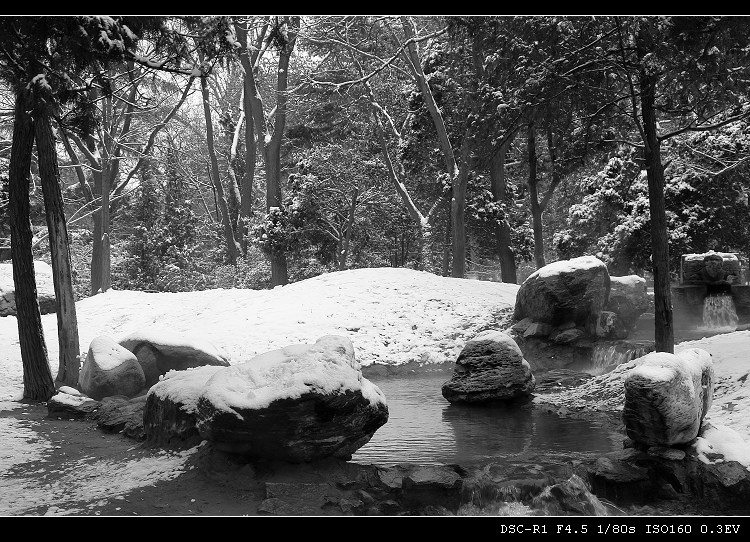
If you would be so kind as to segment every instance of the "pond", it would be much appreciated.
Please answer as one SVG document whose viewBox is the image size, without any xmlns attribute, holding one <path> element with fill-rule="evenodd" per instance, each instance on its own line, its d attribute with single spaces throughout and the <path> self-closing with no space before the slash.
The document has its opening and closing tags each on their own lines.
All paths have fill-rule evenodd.
<svg viewBox="0 0 750 542">
<path fill-rule="evenodd" d="M 416 463 L 425 465 L 458 464 L 465 466 L 492 463 L 527 461 L 550 461 L 563 463 L 578 457 L 597 456 L 622 448 L 624 435 L 613 430 L 606 423 L 564 418 L 532 404 L 506 406 L 501 404 L 488 406 L 450 404 L 441 394 L 441 385 L 450 378 L 450 373 L 425 373 L 416 375 L 368 378 L 385 393 L 389 411 L 389 421 L 376 432 L 371 440 L 353 455 L 352 462 L 390 466 L 400 463 Z"/>
</svg>

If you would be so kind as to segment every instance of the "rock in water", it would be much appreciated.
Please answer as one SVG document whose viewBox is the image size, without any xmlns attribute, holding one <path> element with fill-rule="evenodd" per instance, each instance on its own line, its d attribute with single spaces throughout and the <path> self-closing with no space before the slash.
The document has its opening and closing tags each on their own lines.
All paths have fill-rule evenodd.
<svg viewBox="0 0 750 542">
<path fill-rule="evenodd" d="M 82 392 L 91 398 L 98 401 L 108 396 L 121 395 L 128 397 L 132 397 L 144 390 L 146 381 L 144 373 L 134 354 L 108 337 L 103 335 L 95 338 L 90 344 L 85 362 L 84 362 L 79 375 L 79 386 Z"/>
<path fill-rule="evenodd" d="M 348 460 L 354 452 L 369 441 L 376 430 L 388 420 L 388 411 L 385 398 L 379 388 L 363 377 L 350 340 L 341 336 L 325 336 L 313 344 L 297 344 L 262 354 L 246 362 L 218 370 L 208 381 L 197 402 L 197 427 L 200 435 L 221 450 L 254 459 L 277 460 L 300 463 L 330 457 Z"/>
<path fill-rule="evenodd" d="M 529 365 L 517 344 L 507 333 L 495 330 L 489 330 L 481 333 L 466 343 L 458 357 L 452 378 L 442 386 L 442 395 L 450 402 L 482 403 L 501 400 L 506 401 L 528 396 L 535 388 L 535 380 Z"/>
<path fill-rule="evenodd" d="M 671 446 L 690 442 L 697 437 L 702 421 L 712 403 L 714 384 L 714 374 L 710 354 L 702 349 L 692 348 L 673 354 L 662 352 L 652 352 L 641 358 L 641 363 L 629 371 L 624 381 L 625 399 L 623 418 L 628 436 L 635 441 L 651 446 Z"/>
<path fill-rule="evenodd" d="M 209 365 L 218 366 L 229 366 L 229 362 L 220 350 L 209 342 L 188 338 L 165 329 L 139 330 L 120 339 L 119 344 L 134 353 L 142 367 L 146 378 L 146 387 L 150 387 L 158 381 L 160 376 L 171 370 L 184 370 L 190 368 Z"/>
<path fill-rule="evenodd" d="M 577 325 L 584 326 L 591 315 L 596 315 L 602 310 L 608 298 L 610 287 L 610 279 L 605 263 L 591 255 L 554 262 L 539 269 L 528 277 L 522 284 L 518 290 L 514 312 L 514 321 L 529 317 L 534 321 L 546 323 L 556 326 L 571 320 Z"/>
</svg>

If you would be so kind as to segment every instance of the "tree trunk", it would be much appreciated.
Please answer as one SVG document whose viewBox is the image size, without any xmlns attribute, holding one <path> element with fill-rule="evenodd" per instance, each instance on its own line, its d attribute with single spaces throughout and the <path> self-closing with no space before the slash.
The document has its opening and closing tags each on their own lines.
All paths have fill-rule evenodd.
<svg viewBox="0 0 750 542">
<path fill-rule="evenodd" d="M 49 117 L 37 107 L 35 129 L 40 174 L 44 198 L 52 262 L 54 287 L 56 299 L 59 351 L 59 366 L 56 380 L 70 386 L 77 387 L 80 363 L 79 357 L 80 353 L 75 300 L 73 289 L 69 241 L 60 186 L 60 179 L 54 140 Z"/>
<path fill-rule="evenodd" d="M 355 217 L 358 195 L 358 187 L 354 187 L 352 194 L 352 200 L 350 206 L 348 218 L 344 236 L 343 237 L 342 245 L 340 255 L 338 262 L 338 270 L 345 270 L 347 267 L 347 259 Z"/>
<path fill-rule="evenodd" d="M 517 283 L 517 271 L 514 253 L 511 248 L 511 238 L 510 225 L 506 215 L 498 224 L 495 229 L 497 254 L 500 264 L 502 282 L 509 283 Z M 491 189 L 493 196 L 493 201 L 500 203 L 506 203 L 506 192 L 505 163 L 507 151 L 510 141 L 504 143 L 497 153 L 493 155 L 490 173 L 491 183 Z"/>
<path fill-rule="evenodd" d="M 289 62 L 296 42 L 296 38 L 300 25 L 300 17 L 286 18 L 288 42 L 280 49 L 277 73 L 276 104 L 273 132 L 264 149 L 266 169 L 267 199 L 267 211 L 272 207 L 281 208 L 282 201 L 281 180 L 281 165 L 280 161 L 281 147 L 286 121 L 286 116 Z M 272 286 L 284 285 L 288 283 L 287 259 L 285 252 L 277 251 L 271 255 Z"/>
<path fill-rule="evenodd" d="M 281 184 L 280 145 L 272 145 L 273 141 L 265 146 L 266 182 L 266 191 L 267 213 L 273 206 L 281 209 L 282 203 Z M 281 251 L 273 251 L 270 255 L 271 271 L 271 280 L 272 286 L 276 286 L 288 284 L 288 275 L 286 254 Z"/>
<path fill-rule="evenodd" d="M 102 286 L 102 259 L 103 255 L 102 248 L 102 239 L 104 231 L 101 212 L 96 212 L 92 214 L 93 226 L 92 251 L 91 262 L 91 294 L 96 295 L 100 290 Z M 102 197 L 103 173 L 95 171 L 93 173 L 94 186 L 93 191 L 95 197 Z M 101 168 L 101 161 L 98 166 Z"/>
<path fill-rule="evenodd" d="M 247 238 L 248 234 L 247 221 L 250 217 L 252 213 L 253 185 L 256 165 L 257 149 L 255 138 L 251 96 L 250 93 L 255 92 L 254 85 L 246 76 L 243 80 L 244 89 L 243 102 L 245 113 L 245 173 L 241 182 L 240 227 L 240 236 L 243 253 L 247 253 Z"/>
<path fill-rule="evenodd" d="M 644 145 L 644 160 L 646 165 L 649 193 L 652 246 L 652 255 L 654 279 L 655 327 L 655 351 L 674 353 L 674 336 L 669 269 L 669 252 L 664 190 L 665 184 L 663 168 L 660 157 L 660 143 L 657 136 L 656 115 L 654 107 L 656 80 L 642 68 L 640 80 L 642 121 L 645 138 Z"/>
<path fill-rule="evenodd" d="M 236 162 L 236 146 L 238 142 L 233 132 L 227 132 L 227 142 L 230 149 L 229 159 L 227 162 L 227 167 L 228 185 L 227 189 L 228 197 L 228 206 L 230 217 L 230 222 L 233 228 L 235 239 L 240 238 L 240 247 L 243 245 L 241 241 L 244 236 L 242 232 L 240 216 L 241 216 L 241 196 L 239 183 L 238 183 L 235 170 Z M 238 122 L 242 122 L 242 115 Z"/>
<path fill-rule="evenodd" d="M 99 289 L 103 292 L 107 291 L 111 288 L 110 249 L 109 243 L 110 223 L 110 205 L 111 179 L 108 161 L 102 160 L 102 170 L 103 168 L 102 180 L 101 227 L 102 231 L 100 244 L 101 250 L 100 267 L 101 265 L 101 280 Z"/>
<path fill-rule="evenodd" d="M 444 240 L 442 270 L 442 276 L 446 277 L 450 275 L 451 251 L 452 251 L 451 238 L 451 224 L 452 220 L 451 199 L 446 198 L 447 203 L 446 208 L 446 216 L 444 238 Z"/>
<path fill-rule="evenodd" d="M 219 172 L 218 162 L 215 149 L 213 126 L 211 116 L 209 101 L 209 91 L 206 77 L 201 77 L 201 87 L 206 128 L 206 135 L 210 161 L 213 185 L 216 193 L 216 198 L 221 215 L 222 222 L 224 229 L 224 235 L 229 257 L 232 265 L 235 265 L 240 249 L 235 239 L 228 208 L 227 202 L 221 182 Z"/>
<path fill-rule="evenodd" d="M 11 249 L 19 343 L 23 368 L 23 397 L 37 401 L 47 401 L 56 392 L 50 369 L 38 302 L 32 250 L 32 233 L 30 221 L 29 189 L 31 160 L 34 137 L 34 121 L 29 113 L 33 108 L 30 91 L 24 90 L 16 94 L 16 101 L 11 155 L 9 167 L 9 213 L 11 232 Z"/>
<path fill-rule="evenodd" d="M 466 270 L 466 245 L 465 222 L 465 206 L 467 185 L 470 167 L 470 143 L 471 139 L 468 134 L 464 134 L 461 149 L 461 165 L 452 185 L 452 197 L 451 206 L 453 241 L 452 258 L 453 264 L 451 276 L 455 278 L 464 278 Z"/>
<path fill-rule="evenodd" d="M 528 148 L 528 152 L 529 174 L 528 183 L 530 195 L 530 206 L 533 224 L 534 250 L 535 261 L 537 270 L 545 266 L 543 230 L 542 223 L 542 208 L 539 202 L 538 191 L 536 143 L 535 126 L 531 122 L 528 127 L 528 136 L 527 140 Z"/>
</svg>

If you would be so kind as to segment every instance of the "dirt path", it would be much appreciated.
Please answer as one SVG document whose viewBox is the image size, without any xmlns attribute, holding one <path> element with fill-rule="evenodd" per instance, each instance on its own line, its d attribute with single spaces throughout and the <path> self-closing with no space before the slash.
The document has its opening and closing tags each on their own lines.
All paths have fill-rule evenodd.
<svg viewBox="0 0 750 542">
<path fill-rule="evenodd" d="M 87 421 L 48 418 L 46 405 L 21 404 L 19 408 L 0 411 L 0 515 L 26 516 L 55 515 L 255 515 L 264 490 L 255 478 L 251 467 L 242 467 L 208 457 L 199 447 L 179 453 L 150 449 L 120 434 L 107 434 L 98 429 L 94 423 Z"/>
</svg>

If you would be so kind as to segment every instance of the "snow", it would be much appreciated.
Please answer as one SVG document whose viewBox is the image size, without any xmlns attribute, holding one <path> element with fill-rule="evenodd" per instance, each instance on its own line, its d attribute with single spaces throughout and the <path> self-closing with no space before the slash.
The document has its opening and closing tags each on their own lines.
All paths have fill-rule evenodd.
<svg viewBox="0 0 750 542">
<path fill-rule="evenodd" d="M 193 335 L 188 336 L 177 333 L 170 328 L 164 325 L 154 325 L 147 328 L 136 330 L 118 338 L 117 342 L 124 345 L 142 342 L 150 343 L 161 348 L 169 349 L 179 351 L 190 350 L 201 351 L 213 357 L 223 359 L 226 357 L 219 347 L 206 340 L 202 340 Z"/>
<path fill-rule="evenodd" d="M 685 261 L 703 261 L 706 256 L 711 255 L 716 255 L 721 256 L 723 260 L 737 260 L 737 256 L 736 253 L 729 253 L 709 251 L 709 252 L 698 254 L 685 254 Z"/>
<path fill-rule="evenodd" d="M 737 431 L 725 426 L 716 426 L 710 425 L 705 428 L 702 436 L 696 439 L 695 448 L 698 453 L 698 458 L 705 463 L 711 463 L 712 461 L 707 454 L 718 454 L 723 456 L 723 460 L 730 461 L 736 461 L 746 466 L 750 465 L 750 447 L 742 436 Z"/>
<path fill-rule="evenodd" d="M 182 410 L 191 413 L 197 412 L 197 400 L 207 381 L 222 367 L 209 365 L 180 371 L 171 370 L 161 377 L 158 383 L 149 390 L 148 395 L 153 394 L 162 399 L 168 399 L 177 404 L 181 404 Z"/>
<path fill-rule="evenodd" d="M 627 275 L 623 276 L 612 276 L 610 277 L 613 282 L 616 282 L 626 288 L 634 289 L 637 287 L 644 287 L 646 282 L 644 278 L 637 275 Z"/>
<path fill-rule="evenodd" d="M 63 392 L 56 394 L 53 398 L 59 403 L 68 405 L 73 406 L 79 406 L 84 403 L 91 400 L 80 394 L 78 395 L 74 395 Z"/>
<path fill-rule="evenodd" d="M 33 262 L 37 285 L 37 289 L 45 288 L 52 289 L 52 268 L 45 262 L 36 260 Z M 8 262 L 4 262 L 0 264 L 0 290 L 7 291 L 15 291 L 15 286 L 13 280 L 13 274 L 12 263 Z"/>
<path fill-rule="evenodd" d="M 126 362 L 132 359 L 134 363 L 136 359 L 132 352 L 121 346 L 108 336 L 100 336 L 92 340 L 89 349 L 90 356 L 93 362 L 103 371 L 108 371 L 116 368 Z"/>
<path fill-rule="evenodd" d="M 605 263 L 593 256 L 583 256 L 565 260 L 560 260 L 549 264 L 537 270 L 528 277 L 527 281 L 535 277 L 544 278 L 556 275 L 562 273 L 569 273 L 577 270 L 601 267 L 606 268 Z"/>
<path fill-rule="evenodd" d="M 362 377 L 349 339 L 325 336 L 313 344 L 291 345 L 259 355 L 248 361 L 217 372 L 207 381 L 201 396 L 210 401 L 215 408 L 241 416 L 235 409 L 257 409 L 267 407 L 272 401 L 288 398 L 297 398 L 312 391 L 324 394 L 334 394 L 349 391 L 360 391 L 372 405 L 385 404 L 385 398 L 378 388 Z"/>
<path fill-rule="evenodd" d="M 718 430 L 706 430 L 698 444 L 704 451 L 704 461 L 713 461 L 705 456 L 705 449 L 721 450 L 728 458 L 734 458 L 750 470 L 750 385 L 747 381 L 750 374 L 750 365 L 747 360 L 747 353 L 750 349 L 750 331 L 736 331 L 684 342 L 675 346 L 675 354 L 694 348 L 702 349 L 710 354 L 714 373 L 714 389 L 713 400 L 704 419 L 704 426 L 709 424 Z M 589 379 L 584 386 L 546 394 L 542 400 L 574 410 L 621 412 L 624 402 L 624 379 L 630 371 L 642 363 L 646 355 L 619 366 L 611 372 Z M 542 401 L 538 396 L 535 401 Z"/>
</svg>

